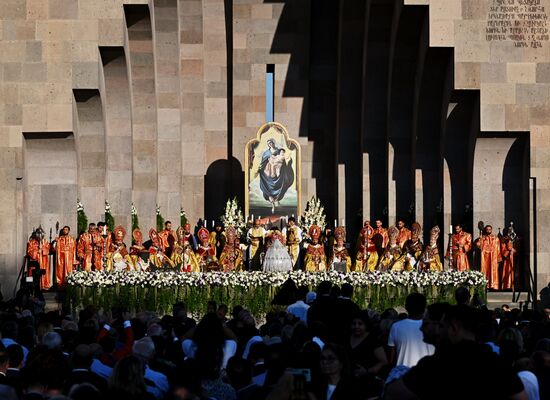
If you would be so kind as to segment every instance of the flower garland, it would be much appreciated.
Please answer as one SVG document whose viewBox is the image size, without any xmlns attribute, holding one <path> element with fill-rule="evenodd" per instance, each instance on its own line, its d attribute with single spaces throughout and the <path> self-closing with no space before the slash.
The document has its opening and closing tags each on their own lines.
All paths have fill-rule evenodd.
<svg viewBox="0 0 550 400">
<path fill-rule="evenodd" d="M 175 301 L 185 301 L 193 314 L 205 313 L 208 300 L 214 300 L 231 306 L 242 305 L 251 311 L 255 316 L 264 316 L 271 308 L 271 303 L 278 290 L 289 277 L 299 286 L 303 285 L 313 289 L 322 281 L 329 281 L 337 285 L 348 283 L 354 286 L 354 300 L 363 308 L 369 307 L 381 311 L 389 307 L 402 306 L 407 295 L 412 292 L 424 293 L 430 302 L 441 301 L 454 302 L 454 290 L 460 286 L 468 287 L 472 295 L 475 291 L 484 298 L 487 281 L 480 271 L 408 272 L 393 273 L 377 271 L 365 273 L 361 272 L 341 273 L 333 271 L 316 273 L 296 271 L 290 273 L 282 272 L 266 272 L 226 273 L 219 272 L 197 273 L 184 273 L 173 271 L 140 272 L 136 271 L 120 271 L 111 273 L 103 271 L 75 271 L 68 276 L 67 298 L 73 310 L 92 304 L 105 309 L 115 306 L 121 306 L 133 311 L 148 310 L 168 313 Z"/>
<path fill-rule="evenodd" d="M 488 284 L 485 277 L 480 271 L 456 271 L 430 272 L 404 271 L 399 273 L 378 271 L 341 273 L 336 271 L 322 272 L 305 272 L 301 271 L 283 272 L 266 272 L 260 271 L 223 273 L 224 272 L 182 273 L 170 270 L 166 271 L 143 272 L 137 271 L 117 271 L 113 272 L 99 271 L 75 271 L 66 278 L 69 285 L 91 287 L 106 287 L 114 285 L 133 285 L 157 287 L 170 287 L 186 285 L 195 286 L 213 285 L 246 287 L 267 285 L 276 287 L 282 285 L 286 279 L 290 278 L 298 285 L 315 286 L 324 281 L 329 281 L 338 285 L 349 283 L 356 287 L 363 287 L 371 285 L 388 286 L 414 286 L 418 287 L 435 286 L 482 286 Z"/>
<path fill-rule="evenodd" d="M 78 230 L 77 234 L 79 235 L 87 231 L 88 225 L 88 221 L 87 216 L 84 210 L 83 204 L 80 201 L 80 199 L 77 199 L 77 230 Z"/>
<path fill-rule="evenodd" d="M 113 232 L 115 227 L 115 222 L 114 218 L 111 213 L 111 207 L 108 201 L 106 199 L 105 201 L 105 211 L 104 209 L 105 217 L 105 222 L 110 232 Z"/>
<path fill-rule="evenodd" d="M 308 230 L 312 225 L 316 225 L 320 227 L 323 232 L 326 226 L 326 217 L 324 213 L 324 206 L 322 206 L 320 199 L 316 197 L 312 197 L 308 202 L 305 209 L 304 213 L 301 217 L 301 222 L 302 228 L 307 237 Z"/>
<path fill-rule="evenodd" d="M 236 229 L 239 235 L 243 233 L 245 228 L 245 224 L 243 214 L 241 209 L 239 208 L 238 203 L 236 198 L 232 199 L 228 199 L 226 205 L 225 209 L 224 214 L 221 218 L 222 222 L 226 228 L 232 226 Z"/>
<path fill-rule="evenodd" d="M 165 221 L 161 214 L 160 208 L 161 207 L 157 205 L 156 208 L 156 226 L 157 232 L 161 232 L 164 228 L 164 223 Z"/>
</svg>

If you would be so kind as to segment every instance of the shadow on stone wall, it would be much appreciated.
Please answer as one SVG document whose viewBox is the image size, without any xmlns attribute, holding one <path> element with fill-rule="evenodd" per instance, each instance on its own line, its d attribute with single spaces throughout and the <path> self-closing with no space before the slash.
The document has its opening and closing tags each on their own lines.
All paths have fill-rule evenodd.
<svg viewBox="0 0 550 400">
<path fill-rule="evenodd" d="M 204 181 L 205 217 L 208 221 L 213 220 L 218 220 L 223 213 L 225 205 L 228 199 L 236 196 L 239 204 L 244 212 L 244 174 L 241 164 L 236 158 L 233 157 L 229 160 L 217 160 L 211 163 L 207 170 Z"/>
</svg>

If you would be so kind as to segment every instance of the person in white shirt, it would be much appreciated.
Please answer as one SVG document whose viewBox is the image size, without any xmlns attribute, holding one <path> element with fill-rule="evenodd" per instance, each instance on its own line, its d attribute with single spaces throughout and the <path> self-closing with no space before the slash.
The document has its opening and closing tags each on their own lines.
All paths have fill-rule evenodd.
<svg viewBox="0 0 550 400">
<path fill-rule="evenodd" d="M 390 331 L 388 342 L 389 352 L 388 357 L 389 363 L 398 366 L 403 365 L 409 367 L 415 366 L 419 360 L 425 356 L 433 354 L 435 349 L 433 345 L 425 343 L 423 339 L 423 334 L 421 330 L 422 322 L 426 307 L 426 297 L 419 293 L 412 293 L 407 296 L 405 307 L 408 313 L 408 318 L 394 323 Z"/>
<path fill-rule="evenodd" d="M 304 302 L 308 293 L 308 289 L 306 286 L 302 286 L 297 289 L 296 296 L 297 301 L 287 307 L 287 312 L 297 317 L 307 325 L 307 312 L 310 306 Z"/>
<path fill-rule="evenodd" d="M 158 399 L 164 398 L 170 389 L 168 380 L 165 375 L 150 368 L 148 364 L 154 356 L 155 348 L 153 341 L 150 337 L 145 337 L 134 342 L 133 349 L 133 354 L 145 363 L 145 371 L 144 378 L 154 384 L 154 386 L 147 386 L 147 391 L 152 394 Z"/>
</svg>

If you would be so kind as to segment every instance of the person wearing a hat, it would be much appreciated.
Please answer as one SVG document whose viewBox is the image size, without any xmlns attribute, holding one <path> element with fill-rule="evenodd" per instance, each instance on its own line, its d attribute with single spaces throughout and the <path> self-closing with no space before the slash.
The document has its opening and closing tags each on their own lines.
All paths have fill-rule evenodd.
<svg viewBox="0 0 550 400">
<path fill-rule="evenodd" d="M 327 260 L 325 254 L 324 247 L 319 241 L 321 231 L 320 227 L 316 225 L 312 225 L 309 230 L 309 235 L 312 241 L 307 247 L 304 263 L 305 263 L 305 270 L 312 272 L 322 271 L 326 271 Z"/>
</svg>

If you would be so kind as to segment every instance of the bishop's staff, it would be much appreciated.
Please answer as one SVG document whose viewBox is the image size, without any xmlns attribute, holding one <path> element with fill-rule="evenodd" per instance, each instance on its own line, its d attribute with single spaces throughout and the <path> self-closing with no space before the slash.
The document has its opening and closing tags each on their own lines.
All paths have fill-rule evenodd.
<svg viewBox="0 0 550 400">
<path fill-rule="evenodd" d="M 479 247 L 477 264 L 480 268 L 481 266 L 481 255 L 482 251 L 483 237 L 482 237 L 485 226 L 483 221 L 479 221 L 477 227 L 478 225 L 479 235 Z"/>
<path fill-rule="evenodd" d="M 448 261 L 449 265 L 449 270 L 452 270 L 453 268 L 453 242 L 452 244 L 453 238 L 452 239 L 453 231 L 453 226 L 452 223 L 449 227 L 449 244 L 448 242 L 449 250 L 449 257 Z"/>
</svg>

